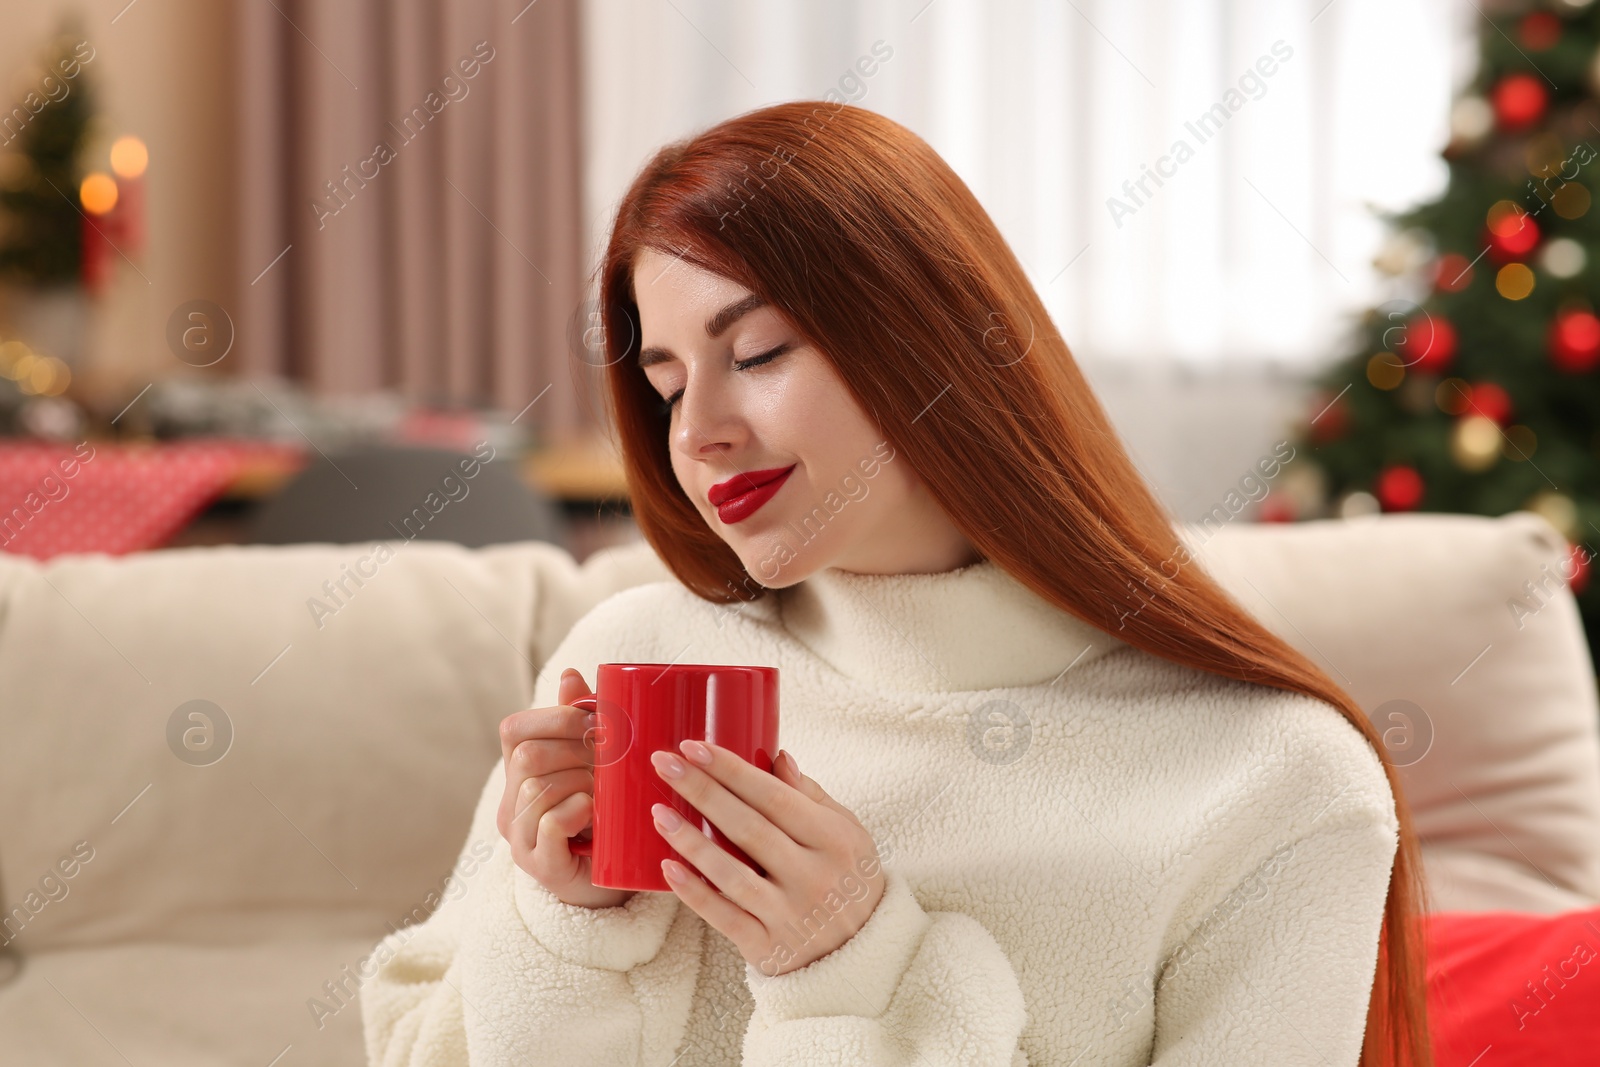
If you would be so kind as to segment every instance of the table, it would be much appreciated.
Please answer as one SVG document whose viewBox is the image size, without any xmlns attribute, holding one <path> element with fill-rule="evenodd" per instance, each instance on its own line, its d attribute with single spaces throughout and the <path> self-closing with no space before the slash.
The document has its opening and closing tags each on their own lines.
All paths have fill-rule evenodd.
<svg viewBox="0 0 1600 1067">
<path fill-rule="evenodd" d="M 628 490 L 622 464 L 610 445 L 602 441 L 582 441 L 574 443 L 555 445 L 528 454 L 521 462 L 523 479 L 530 487 L 558 501 L 583 502 L 628 500 Z M 308 459 L 309 448 L 291 457 L 263 453 L 251 457 L 243 464 L 221 495 L 228 499 L 251 500 L 272 495 L 296 473 Z"/>
<path fill-rule="evenodd" d="M 310 460 L 314 450 L 302 444 L 219 438 L 197 438 L 168 442 L 86 441 L 74 445 L 0 440 L 0 550 L 43 559 L 70 552 L 102 552 L 115 555 L 179 543 L 216 543 L 207 537 L 184 541 L 178 536 L 205 511 L 220 502 L 250 504 L 272 496 Z M 533 488 L 564 504 L 627 502 L 627 488 L 620 461 L 610 446 L 600 441 L 583 441 L 532 452 L 521 460 L 523 479 Z"/>
</svg>

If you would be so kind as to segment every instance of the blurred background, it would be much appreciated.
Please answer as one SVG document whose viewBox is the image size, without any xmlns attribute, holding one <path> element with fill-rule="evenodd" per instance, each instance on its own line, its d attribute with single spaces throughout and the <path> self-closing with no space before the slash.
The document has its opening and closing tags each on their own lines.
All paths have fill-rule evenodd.
<svg viewBox="0 0 1600 1067">
<path fill-rule="evenodd" d="M 584 555 L 637 537 L 601 403 L 591 280 L 618 198 L 651 151 L 723 118 L 785 98 L 844 100 L 887 114 L 924 136 L 962 175 L 1010 241 L 1142 468 L 1178 519 L 1219 523 L 1347 518 L 1384 511 L 1541 512 L 1571 543 L 1570 579 L 1588 617 L 1587 563 L 1600 530 L 1600 339 L 1589 190 L 1600 133 L 1600 15 L 1585 1 L 1358 0 L 1060 3 L 1053 0 L 765 0 L 331 0 L 0 0 L 0 548 L 37 557 L 200 544 L 428 537 L 474 545 L 542 537 Z M 454 496 L 441 480 L 469 453 L 483 471 Z"/>
</svg>

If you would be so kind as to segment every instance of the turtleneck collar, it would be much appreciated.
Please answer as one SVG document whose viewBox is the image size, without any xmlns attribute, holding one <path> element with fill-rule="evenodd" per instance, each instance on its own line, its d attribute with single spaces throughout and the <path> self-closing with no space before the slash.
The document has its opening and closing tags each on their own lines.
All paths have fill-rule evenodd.
<svg viewBox="0 0 1600 1067">
<path fill-rule="evenodd" d="M 825 568 L 778 593 L 778 615 L 785 629 L 838 672 L 870 685 L 908 691 L 968 691 L 1049 683 L 1124 644 L 1119 640 L 1065 612 L 1028 589 L 990 559 L 946 572 L 874 575 Z"/>
</svg>

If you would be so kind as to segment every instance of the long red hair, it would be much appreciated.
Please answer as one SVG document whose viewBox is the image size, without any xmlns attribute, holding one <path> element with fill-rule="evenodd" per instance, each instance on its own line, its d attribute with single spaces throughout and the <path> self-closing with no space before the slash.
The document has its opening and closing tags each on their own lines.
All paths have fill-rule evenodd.
<svg viewBox="0 0 1600 1067">
<path fill-rule="evenodd" d="M 1361 1060 L 1362 1067 L 1432 1067 L 1425 998 L 1422 911 L 1425 899 L 1417 841 L 1395 769 L 1362 709 L 1328 675 L 1252 616 L 1196 564 L 1181 544 L 1171 519 L 1136 469 L 1013 253 L 967 186 L 921 138 L 889 118 L 851 105 L 801 101 L 761 108 L 664 147 L 643 168 L 620 203 L 598 280 L 609 410 L 620 439 L 634 516 L 646 538 L 685 587 L 715 603 L 757 599 L 767 592 L 683 494 L 670 465 L 667 414 L 634 359 L 641 328 L 631 280 L 636 256 L 648 247 L 738 282 L 775 305 L 822 354 L 978 552 L 1058 608 L 1158 657 L 1230 678 L 1312 695 L 1339 709 L 1377 752 L 1394 794 L 1400 833 L 1386 900 Z"/>
</svg>

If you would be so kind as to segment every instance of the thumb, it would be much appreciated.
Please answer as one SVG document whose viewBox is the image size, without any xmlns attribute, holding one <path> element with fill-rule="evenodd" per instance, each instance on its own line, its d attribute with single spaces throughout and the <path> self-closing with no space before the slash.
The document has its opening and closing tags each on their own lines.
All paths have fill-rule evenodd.
<svg viewBox="0 0 1600 1067">
<path fill-rule="evenodd" d="M 582 675 L 578 670 L 569 667 L 563 670 L 559 680 L 558 689 L 558 702 L 564 706 L 570 706 L 576 699 L 593 694 Z"/>
<path fill-rule="evenodd" d="M 782 780 L 795 788 L 810 799 L 840 811 L 845 810 L 834 801 L 818 783 L 800 771 L 794 756 L 785 748 L 775 761 L 774 768 Z"/>
</svg>

